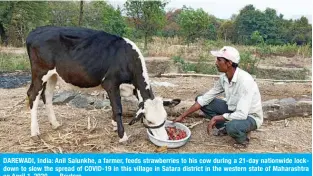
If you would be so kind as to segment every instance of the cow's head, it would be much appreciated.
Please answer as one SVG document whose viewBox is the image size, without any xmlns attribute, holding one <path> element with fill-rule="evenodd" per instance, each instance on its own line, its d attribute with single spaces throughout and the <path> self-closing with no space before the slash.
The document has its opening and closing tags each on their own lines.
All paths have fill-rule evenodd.
<svg viewBox="0 0 313 176">
<path fill-rule="evenodd" d="M 165 106 L 175 106 L 180 103 L 180 99 L 176 99 L 163 101 L 163 99 L 159 97 L 155 97 L 153 100 L 149 99 L 142 103 L 144 104 L 139 105 L 139 109 L 136 114 L 136 116 L 129 124 L 130 126 L 141 119 L 143 123 L 144 126 L 149 129 L 154 136 L 159 139 L 166 140 L 169 138 L 165 129 L 165 122 L 167 118 L 167 113 L 164 107 Z"/>
</svg>

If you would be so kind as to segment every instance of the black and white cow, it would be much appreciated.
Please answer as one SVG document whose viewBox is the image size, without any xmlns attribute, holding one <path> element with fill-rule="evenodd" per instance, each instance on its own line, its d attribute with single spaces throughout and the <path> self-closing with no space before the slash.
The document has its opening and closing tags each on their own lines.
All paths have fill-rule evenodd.
<svg viewBox="0 0 313 176">
<path fill-rule="evenodd" d="M 109 34 L 105 32 L 83 28 L 44 26 L 36 29 L 30 32 L 26 40 L 27 50 L 31 65 L 32 81 L 29 89 L 27 93 L 31 112 L 31 136 L 37 136 L 40 134 L 37 116 L 37 109 L 40 96 L 45 104 L 49 120 L 53 129 L 57 129 L 60 125 L 55 116 L 52 105 L 53 92 L 58 79 L 61 79 L 67 83 L 82 88 L 88 88 L 100 86 L 107 92 L 112 107 L 113 115 L 112 125 L 117 126 L 118 135 L 120 143 L 129 139 L 124 131 L 122 120 L 122 108 L 120 90 L 120 85 L 124 83 L 131 84 L 135 87 L 133 91 L 139 101 L 139 109 L 135 116 L 129 124 L 131 125 L 142 119 L 145 127 L 150 129 L 154 136 L 161 139 L 168 139 L 164 124 L 167 117 L 164 105 L 177 105 L 181 100 L 169 101 L 165 102 L 159 97 L 154 97 L 150 84 L 144 58 L 137 46 L 129 39 Z"/>
</svg>

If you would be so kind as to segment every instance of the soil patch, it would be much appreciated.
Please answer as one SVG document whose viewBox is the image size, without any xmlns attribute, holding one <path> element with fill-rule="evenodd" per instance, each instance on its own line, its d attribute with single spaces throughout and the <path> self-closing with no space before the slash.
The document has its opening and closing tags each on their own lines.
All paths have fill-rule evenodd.
<svg viewBox="0 0 313 176">
<path fill-rule="evenodd" d="M 5 152 L 49 152 L 62 153 L 85 152 L 104 152 L 123 153 L 133 152 L 137 153 L 146 152 L 154 152 L 157 147 L 149 141 L 146 133 L 146 129 L 139 123 L 129 126 L 130 118 L 124 118 L 124 124 L 126 132 L 129 137 L 129 141 L 124 144 L 119 143 L 117 133 L 112 131 L 111 120 L 111 111 L 107 109 L 99 109 L 90 110 L 75 108 L 69 105 L 55 105 L 54 108 L 57 119 L 62 123 L 62 127 L 57 130 L 53 130 L 48 122 L 47 115 L 42 102 L 40 102 L 38 116 L 40 126 L 40 130 L 42 134 L 40 141 L 35 141 L 30 138 L 30 112 L 25 103 L 26 94 L 29 84 L 25 86 L 13 89 L 0 89 L 0 116 L 2 120 L 0 122 L 0 151 Z M 312 123 L 311 118 L 296 117 L 280 121 L 267 121 L 262 125 L 261 129 L 252 133 L 251 145 L 246 150 L 240 150 L 232 148 L 233 139 L 227 136 L 221 137 L 209 136 L 206 132 L 207 121 L 205 121 L 201 118 L 189 118 L 184 124 L 192 124 L 203 120 L 203 122 L 191 129 L 192 135 L 190 141 L 184 146 L 180 148 L 167 150 L 171 153 L 209 152 L 213 153 L 264 152 L 311 152 L 312 148 Z M 198 95 L 208 90 L 213 86 L 214 78 L 199 78 L 186 77 L 182 78 L 152 78 L 152 81 L 167 82 L 178 86 L 173 87 L 157 86 L 153 87 L 155 94 L 166 98 L 180 98 L 184 100 L 192 100 Z M 261 92 L 263 101 L 276 98 L 291 97 L 298 98 L 307 97 L 311 98 L 311 84 L 307 83 L 291 83 L 281 84 L 265 82 L 259 82 Z M 88 118 L 90 118 L 90 124 L 91 128 L 88 129 Z M 170 120 L 176 117 L 169 117 Z"/>
</svg>

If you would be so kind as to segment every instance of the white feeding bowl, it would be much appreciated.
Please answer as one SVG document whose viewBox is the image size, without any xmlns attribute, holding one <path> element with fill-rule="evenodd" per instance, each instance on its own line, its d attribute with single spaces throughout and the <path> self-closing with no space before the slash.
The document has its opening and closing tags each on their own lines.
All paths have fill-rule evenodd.
<svg viewBox="0 0 313 176">
<path fill-rule="evenodd" d="M 184 139 L 176 140 L 162 140 L 155 137 L 150 133 L 148 129 L 147 128 L 147 133 L 150 141 L 154 144 L 158 146 L 167 146 L 167 148 L 177 148 L 182 146 L 186 144 L 188 141 L 191 135 L 191 132 L 189 128 L 181 123 L 178 122 L 172 123 L 172 121 L 168 121 L 168 119 L 165 123 L 165 127 L 171 127 L 175 126 L 178 129 L 183 130 L 186 132 L 186 136 Z"/>
</svg>

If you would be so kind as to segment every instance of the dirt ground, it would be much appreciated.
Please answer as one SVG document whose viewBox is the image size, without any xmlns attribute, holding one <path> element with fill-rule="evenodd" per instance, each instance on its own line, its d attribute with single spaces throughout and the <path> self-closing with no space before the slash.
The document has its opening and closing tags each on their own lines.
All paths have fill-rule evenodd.
<svg viewBox="0 0 313 176">
<path fill-rule="evenodd" d="M 312 62 L 312 58 L 304 58 L 299 56 L 290 58 L 286 57 L 278 56 L 273 56 L 273 57 L 261 59 L 259 65 L 264 66 L 272 66 L 290 68 L 306 68 L 311 69 Z"/>
<path fill-rule="evenodd" d="M 57 118 L 62 125 L 59 129 L 53 130 L 48 122 L 47 115 L 42 102 L 40 103 L 38 116 L 41 135 L 39 140 L 34 140 L 30 138 L 30 111 L 26 106 L 25 99 L 27 90 L 29 85 L 12 89 L 0 89 L 0 152 L 23 152 L 27 153 L 40 152 L 68 153 L 79 152 L 92 152 L 99 153 L 103 152 L 116 153 L 130 152 L 133 153 L 153 153 L 157 147 L 149 141 L 145 128 L 139 123 L 129 126 L 130 118 L 124 118 L 124 125 L 126 133 L 129 137 L 129 141 L 123 144 L 119 143 L 117 133 L 112 131 L 111 118 L 111 110 L 90 110 L 75 108 L 69 105 L 58 105 L 54 106 L 55 113 Z M 285 153 L 302 152 L 312 152 L 312 116 L 308 117 L 295 117 L 280 121 L 265 121 L 259 130 L 252 132 L 252 136 L 251 143 L 248 148 L 239 150 L 232 147 L 234 140 L 227 136 L 221 137 L 209 136 L 206 132 L 206 126 L 208 122 L 198 118 L 190 118 L 186 120 L 185 124 L 193 124 L 201 121 L 203 122 L 191 129 L 192 134 L 188 143 L 183 147 L 176 149 L 170 149 L 166 152 L 173 153 L 227 153 L 250 152 L 262 153 L 273 152 Z M 175 87 L 153 87 L 155 94 L 166 98 L 179 98 L 183 100 L 192 100 L 198 95 L 203 93 L 212 87 L 214 79 L 210 78 L 176 77 L 178 78 L 151 78 L 152 81 L 172 83 Z M 292 97 L 296 99 L 312 99 L 312 86 L 311 82 L 303 83 L 290 83 L 257 81 L 262 95 L 262 101 Z M 305 67 L 311 70 L 312 58 L 294 58 L 276 57 L 274 58 L 267 58 L 259 63 L 263 66 L 271 66 L 295 68 L 301 68 Z M 14 48 L 0 48 L 0 52 L 25 54 L 25 50 Z M 91 128 L 88 128 L 88 116 L 91 121 Z M 170 120 L 176 117 L 169 117 Z"/>
<path fill-rule="evenodd" d="M 41 135 L 40 141 L 35 141 L 30 138 L 30 111 L 26 108 L 24 99 L 29 85 L 13 89 L 0 89 L 0 116 L 2 119 L 0 122 L 0 152 L 53 152 L 57 153 L 88 152 L 107 152 L 118 153 L 122 152 L 149 153 L 153 153 L 157 147 L 149 141 L 145 128 L 139 122 L 129 127 L 130 118 L 124 118 L 124 125 L 126 132 L 129 137 L 129 141 L 124 144 L 119 144 L 117 133 L 112 131 L 111 118 L 111 110 L 90 110 L 75 108 L 68 105 L 58 105 L 54 106 L 55 113 L 57 118 L 63 125 L 57 130 L 53 130 L 48 122 L 47 115 L 42 102 L 40 103 L 38 116 Z M 192 134 L 188 143 L 183 147 L 176 149 L 170 149 L 166 152 L 173 153 L 191 153 L 195 152 L 210 153 L 224 153 L 255 152 L 259 153 L 276 152 L 290 153 L 295 152 L 312 152 L 312 118 L 294 117 L 286 120 L 278 121 L 266 121 L 259 130 L 252 132 L 252 138 L 251 143 L 248 148 L 239 150 L 232 147 L 233 139 L 227 136 L 222 137 L 210 136 L 206 134 L 206 126 L 208 122 L 200 118 L 189 118 L 184 124 L 192 124 L 200 121 L 204 122 L 191 129 Z M 166 98 L 179 98 L 183 100 L 193 100 L 195 96 L 204 92 L 213 86 L 213 78 L 203 78 L 182 77 L 178 78 L 151 78 L 152 81 L 173 83 L 176 87 L 153 87 L 155 94 Z M 286 83 L 258 82 L 262 96 L 262 101 L 292 97 L 298 99 L 307 98 L 311 99 L 312 91 L 311 83 Z M 91 120 L 91 128 L 88 130 L 88 116 Z M 176 117 L 169 117 L 170 120 Z"/>
<path fill-rule="evenodd" d="M 179 98 L 185 100 L 193 100 L 196 96 L 206 92 L 214 85 L 214 81 L 218 78 L 198 77 L 199 78 L 191 77 L 179 77 L 175 78 L 153 78 L 153 81 L 162 82 L 168 82 L 175 85 L 174 87 L 158 87 L 154 91 L 159 95 L 169 98 Z M 261 81 L 257 81 L 262 97 L 262 101 L 273 99 L 280 99 L 290 97 L 297 99 L 306 98 L 311 98 L 312 92 L 312 87 L 310 82 L 304 83 L 299 83 L 293 82 L 289 83 L 279 82 Z"/>
</svg>

